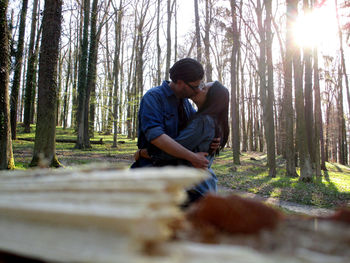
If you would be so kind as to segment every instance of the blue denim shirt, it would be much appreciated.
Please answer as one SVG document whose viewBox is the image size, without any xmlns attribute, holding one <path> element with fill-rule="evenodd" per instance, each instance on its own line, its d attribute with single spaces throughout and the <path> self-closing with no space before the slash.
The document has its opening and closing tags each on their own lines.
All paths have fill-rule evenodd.
<svg viewBox="0 0 350 263">
<path fill-rule="evenodd" d="M 149 148 L 154 146 L 149 142 L 163 134 L 166 134 L 172 138 L 178 137 L 178 108 L 179 100 L 171 89 L 168 81 L 164 81 L 161 86 L 154 87 L 147 91 L 141 100 L 140 107 L 138 114 L 138 148 Z M 185 112 L 189 119 L 196 112 L 188 100 L 189 99 L 184 99 L 183 103 Z M 141 158 L 139 162 L 140 167 L 148 166 L 152 165 L 151 161 L 147 159 Z"/>
<path fill-rule="evenodd" d="M 139 149 L 146 148 L 148 149 L 153 146 L 150 142 L 161 135 L 166 134 L 174 139 L 178 138 L 178 142 L 188 149 L 197 152 L 207 152 L 215 134 L 215 127 L 214 120 L 210 117 L 193 119 L 186 128 L 182 130 L 180 136 L 178 129 L 178 106 L 179 100 L 175 95 L 171 89 L 168 81 L 164 81 L 161 86 L 154 87 L 147 91 L 141 100 L 140 107 L 138 114 L 138 142 L 137 144 Z M 215 156 L 208 156 L 210 162 L 209 167 L 209 171 L 212 175 L 210 178 L 195 186 L 194 189 L 204 195 L 208 191 L 217 192 L 217 177 L 210 167 Z M 189 120 L 196 112 L 188 100 L 184 98 L 184 108 L 186 114 Z M 140 158 L 137 165 L 133 164 L 131 168 L 154 166 L 151 159 Z M 175 159 L 171 156 L 166 154 L 159 150 L 151 156 L 168 156 L 164 158 Z"/>
<path fill-rule="evenodd" d="M 174 140 L 189 150 L 195 152 L 208 152 L 210 148 L 210 144 L 215 136 L 215 121 L 211 116 L 207 115 L 202 115 L 193 119 L 179 134 Z M 208 179 L 195 186 L 193 189 L 197 191 L 203 195 L 208 192 L 217 192 L 217 178 L 215 174 L 211 168 L 214 158 L 214 154 L 207 156 L 209 163 L 208 169 L 212 176 Z M 169 161 L 176 160 L 176 158 L 163 152 L 152 155 L 153 160 Z M 180 159 L 177 164 L 187 164 L 189 163 Z"/>
</svg>

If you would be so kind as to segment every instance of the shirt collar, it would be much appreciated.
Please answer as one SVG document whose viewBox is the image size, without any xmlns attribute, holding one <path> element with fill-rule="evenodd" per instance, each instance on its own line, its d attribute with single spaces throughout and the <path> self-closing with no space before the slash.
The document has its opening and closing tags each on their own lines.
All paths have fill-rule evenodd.
<svg viewBox="0 0 350 263">
<path fill-rule="evenodd" d="M 164 92 L 167 97 L 174 96 L 175 96 L 175 95 L 172 89 L 171 90 L 169 83 L 170 85 L 170 81 L 165 81 L 167 80 L 163 81 L 162 85 L 163 89 Z"/>
</svg>

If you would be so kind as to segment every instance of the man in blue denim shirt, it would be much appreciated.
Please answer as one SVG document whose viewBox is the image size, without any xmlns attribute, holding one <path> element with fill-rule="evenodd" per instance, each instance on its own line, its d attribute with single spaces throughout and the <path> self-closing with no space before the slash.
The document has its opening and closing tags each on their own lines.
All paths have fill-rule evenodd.
<svg viewBox="0 0 350 263">
<path fill-rule="evenodd" d="M 171 82 L 165 81 L 159 86 L 151 88 L 142 98 L 138 115 L 139 126 L 138 135 L 138 148 L 142 149 L 146 148 L 150 151 L 159 151 L 159 149 L 177 158 L 187 160 L 196 168 L 207 168 L 209 163 L 206 157 L 208 153 L 201 152 L 193 153 L 172 139 L 178 135 L 180 125 L 188 120 L 195 112 L 187 98 L 194 96 L 199 91 L 204 74 L 203 66 L 197 61 L 189 58 L 185 58 L 175 63 L 169 71 Z M 132 165 L 132 168 L 139 167 L 152 166 L 151 160 L 141 156 L 138 161 Z"/>
</svg>

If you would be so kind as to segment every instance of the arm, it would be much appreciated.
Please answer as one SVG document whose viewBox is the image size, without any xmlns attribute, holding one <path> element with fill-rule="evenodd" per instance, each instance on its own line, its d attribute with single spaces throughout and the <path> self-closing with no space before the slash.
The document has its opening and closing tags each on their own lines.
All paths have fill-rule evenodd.
<svg viewBox="0 0 350 263">
<path fill-rule="evenodd" d="M 144 133 L 147 140 L 163 151 L 178 158 L 187 160 L 187 161 L 191 162 L 194 167 L 199 168 L 207 167 L 209 162 L 205 157 L 206 153 L 194 153 L 188 150 L 176 142 L 169 136 L 165 134 L 165 129 L 163 120 L 164 118 L 164 110 L 161 105 L 162 105 L 161 99 L 155 94 L 148 92 L 143 98 L 141 102 L 140 109 L 140 115 L 139 117 L 143 120 L 141 124 L 141 129 Z"/>
<path fill-rule="evenodd" d="M 150 142 L 153 144 L 163 151 L 175 157 L 180 159 L 184 159 L 192 163 L 193 166 L 197 168 L 207 168 L 209 161 L 205 158 L 209 154 L 207 153 L 194 153 L 190 151 L 177 142 L 167 135 L 163 134 Z"/>
<path fill-rule="evenodd" d="M 179 135 L 175 140 L 175 141 L 188 150 L 193 152 L 197 149 L 199 145 L 204 143 L 200 151 L 203 152 L 207 152 L 209 149 L 209 143 L 208 145 L 208 149 L 205 149 L 205 143 L 211 140 L 214 135 L 215 130 L 215 126 L 205 117 L 200 117 L 191 121 L 187 127 L 181 131 Z M 152 158 L 159 159 L 159 160 L 168 161 L 173 160 L 179 158 L 172 154 L 169 155 L 167 151 L 163 151 L 163 152 L 152 155 Z M 187 159 L 183 157 L 179 157 L 182 159 Z M 181 153 L 185 151 L 182 150 Z"/>
</svg>

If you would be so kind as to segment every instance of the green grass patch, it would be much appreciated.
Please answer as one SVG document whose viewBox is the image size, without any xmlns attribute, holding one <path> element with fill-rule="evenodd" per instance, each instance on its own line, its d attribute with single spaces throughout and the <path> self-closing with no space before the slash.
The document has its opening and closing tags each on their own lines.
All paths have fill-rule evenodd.
<svg viewBox="0 0 350 263">
<path fill-rule="evenodd" d="M 233 167 L 232 160 L 228 157 L 233 154 L 228 149 L 218 157 L 213 167 L 219 179 L 219 184 L 232 189 L 254 193 L 267 197 L 272 197 L 287 201 L 308 205 L 314 205 L 320 207 L 325 207 L 330 208 L 350 204 L 350 167 L 336 164 L 327 164 L 328 172 L 323 173 L 322 178 L 314 178 L 313 183 L 308 183 L 300 182 L 298 178 L 290 178 L 285 176 L 286 173 L 283 162 L 277 169 L 277 175 L 274 179 L 268 176 L 268 169 L 266 166 L 266 155 L 254 153 L 244 154 L 241 157 L 241 165 Z M 282 160 L 277 160 L 278 164 Z M 252 157 L 256 160 L 251 160 Z"/>
<path fill-rule="evenodd" d="M 277 156 L 276 161 L 278 167 L 276 179 L 268 176 L 268 169 L 266 166 L 266 154 L 254 152 L 242 153 L 241 158 L 241 165 L 233 165 L 232 161 L 233 157 L 231 149 L 224 149 L 214 162 L 213 168 L 219 179 L 219 184 L 228 188 L 258 194 L 267 197 L 272 197 L 288 201 L 309 205 L 314 205 L 320 207 L 334 207 L 345 204 L 350 205 L 350 167 L 333 163 L 326 163 L 328 172 L 323 173 L 322 178 L 315 178 L 312 183 L 299 182 L 298 178 L 289 178 L 285 176 L 285 162 L 281 156 Z M 95 132 L 93 140 L 97 141 L 102 138 L 104 144 L 91 144 L 92 148 L 85 150 L 75 149 L 75 143 L 65 143 L 57 142 L 56 147 L 58 158 L 60 162 L 67 167 L 83 164 L 102 162 L 108 162 L 119 163 L 123 165 L 130 165 L 133 159 L 133 154 L 137 148 L 135 140 L 128 139 L 125 135 L 118 135 L 118 148 L 113 148 L 113 135 L 107 135 Z M 19 140 L 13 142 L 16 169 L 27 169 L 32 157 L 34 142 Z M 73 129 L 57 127 L 56 137 L 59 139 L 74 139 L 78 138 Z M 31 125 L 31 133 L 25 133 L 22 126 L 18 124 L 17 136 L 20 138 L 35 138 L 35 125 Z"/>
</svg>

